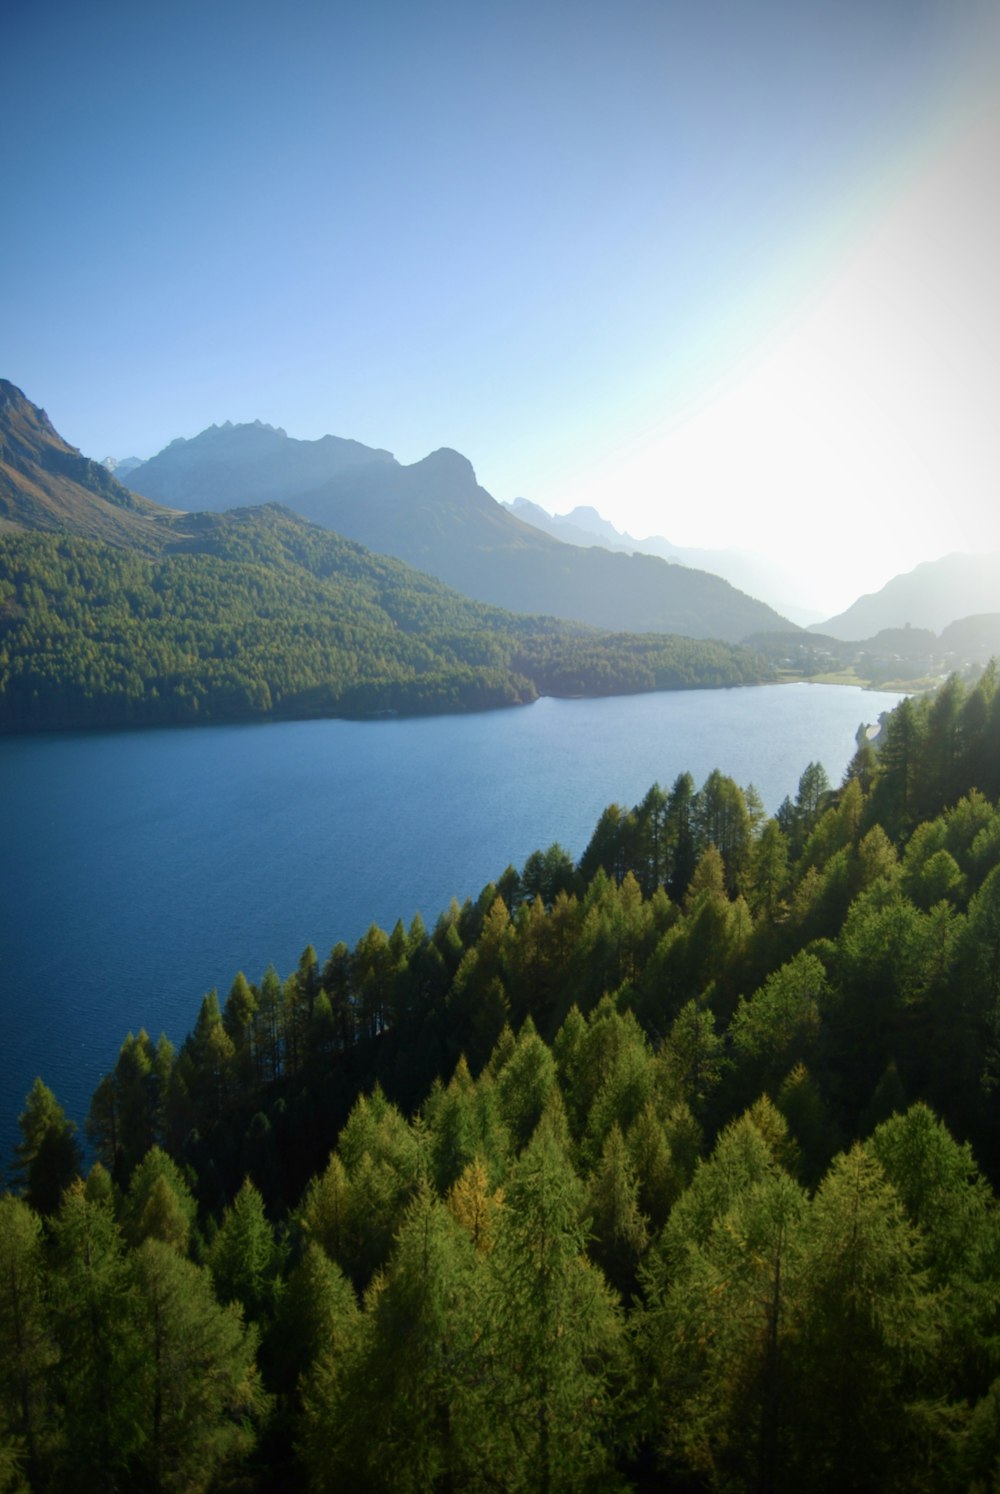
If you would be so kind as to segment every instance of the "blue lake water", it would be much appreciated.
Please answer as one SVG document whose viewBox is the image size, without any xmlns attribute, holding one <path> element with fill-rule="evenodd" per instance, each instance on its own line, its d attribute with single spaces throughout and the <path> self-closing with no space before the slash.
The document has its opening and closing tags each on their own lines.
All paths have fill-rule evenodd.
<svg viewBox="0 0 1000 1494">
<path fill-rule="evenodd" d="M 0 1172 L 17 1137 L 16 1116 L 37 1073 L 81 1123 L 96 1081 L 113 1064 L 125 1032 L 143 1027 L 179 1042 L 193 1024 L 202 995 L 215 985 L 223 998 L 237 969 L 257 980 L 271 960 L 285 976 L 309 942 L 323 959 L 338 938 L 353 943 L 373 921 L 387 928 L 419 911 L 430 926 L 454 894 L 461 901 L 534 851 L 558 840 L 576 859 L 607 803 L 635 804 L 655 780 L 666 788 L 686 769 L 700 786 L 713 767 L 757 788 L 769 813 L 796 787 L 806 763 L 820 760 L 836 785 L 853 753 L 857 727 L 898 702 L 895 694 L 804 684 L 592 700 L 541 700 L 527 708 L 476 715 L 372 722 L 321 721 L 119 733 L 59 734 L 0 740 Z"/>
</svg>

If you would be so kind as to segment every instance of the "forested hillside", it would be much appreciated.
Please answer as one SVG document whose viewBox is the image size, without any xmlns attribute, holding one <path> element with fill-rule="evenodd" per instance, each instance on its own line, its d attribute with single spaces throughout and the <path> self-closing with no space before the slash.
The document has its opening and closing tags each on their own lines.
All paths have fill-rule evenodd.
<svg viewBox="0 0 1000 1494">
<path fill-rule="evenodd" d="M 471 710 L 522 703 L 542 694 L 616 694 L 647 690 L 754 683 L 771 676 L 771 666 L 747 650 L 684 638 L 612 635 L 551 619 L 519 617 L 469 601 L 428 576 L 315 527 L 278 507 L 185 517 L 159 556 L 68 535 L 0 532 L 0 731 L 298 717 Z"/>
<path fill-rule="evenodd" d="M 279 501 L 308 520 L 410 564 L 483 603 L 525 613 L 551 615 L 614 631 L 650 631 L 739 642 L 751 633 L 789 626 L 771 607 L 704 570 L 668 564 L 655 556 L 577 549 L 521 521 L 478 483 L 471 462 L 458 452 L 444 447 L 409 465 L 399 465 L 387 452 L 327 437 L 315 442 L 293 440 L 282 431 L 258 424 L 215 426 L 190 440 L 178 439 L 129 475 L 138 492 L 176 508 L 218 511 L 239 504 Z"/>
<path fill-rule="evenodd" d="M 991 1491 L 1000 1476 L 1000 1141 L 996 1105 L 1000 966 L 1000 687 L 992 664 L 971 690 L 954 677 L 935 697 L 904 701 L 834 790 L 814 763 L 772 819 L 752 791 L 715 772 L 699 788 L 685 773 L 632 808 L 609 805 L 577 865 L 556 845 L 503 872 L 476 902 L 333 949 L 207 995 L 183 1044 L 132 1034 L 92 1099 L 89 1167 L 54 1095 L 38 1080 L 23 1113 L 16 1195 L 0 1201 L 0 1453 L 9 1488 L 599 1489 Z"/>
</svg>

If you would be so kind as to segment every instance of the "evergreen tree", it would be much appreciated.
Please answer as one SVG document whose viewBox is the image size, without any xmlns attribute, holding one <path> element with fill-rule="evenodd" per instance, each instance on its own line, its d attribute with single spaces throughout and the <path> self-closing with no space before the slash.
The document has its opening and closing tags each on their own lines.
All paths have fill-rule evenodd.
<svg viewBox="0 0 1000 1494">
<path fill-rule="evenodd" d="M 529 1018 L 519 1033 L 512 1053 L 497 1077 L 497 1095 L 501 1117 L 510 1134 L 515 1149 L 519 1150 L 525 1146 L 535 1129 L 557 1083 L 555 1062 L 548 1047 L 543 1043 Z"/>
<path fill-rule="evenodd" d="M 23 1446 L 23 1465 L 29 1488 L 44 1488 L 58 1433 L 52 1400 L 52 1371 L 58 1360 L 58 1350 L 51 1332 L 45 1296 L 46 1277 L 41 1220 L 24 1202 L 9 1196 L 0 1197 L 0 1345 L 0 1428 Z"/>
<path fill-rule="evenodd" d="M 486 1316 L 489 1354 L 484 1385 L 483 1415 L 492 1431 L 490 1450 L 508 1488 L 544 1491 L 585 1486 L 610 1471 L 615 1441 L 625 1430 L 615 1425 L 615 1396 L 625 1385 L 621 1321 L 603 1277 L 585 1258 L 584 1193 L 551 1123 L 545 1119 L 514 1166 L 505 1185 L 505 1201 L 491 1257 Z"/>
<path fill-rule="evenodd" d="M 52 1286 L 54 1335 L 61 1352 L 57 1379 L 59 1394 L 65 1413 L 65 1454 L 68 1464 L 62 1475 L 76 1488 L 104 1491 L 133 1488 L 133 1466 L 144 1440 L 141 1407 L 144 1354 L 135 1277 L 114 1218 L 107 1207 L 87 1201 L 81 1181 L 68 1188 L 53 1226 L 54 1260 Z"/>
<path fill-rule="evenodd" d="M 347 1346 L 340 1371 L 314 1377 L 305 1401 L 302 1450 L 313 1488 L 333 1488 L 346 1478 L 355 1487 L 420 1491 L 440 1486 L 469 1487 L 484 1458 L 483 1428 L 470 1416 L 470 1391 L 478 1379 L 479 1346 L 475 1294 L 479 1266 L 471 1243 L 425 1184 L 410 1204 L 388 1264 L 370 1286 L 357 1334 Z"/>
<path fill-rule="evenodd" d="M 592 1237 L 590 1252 L 611 1284 L 628 1301 L 637 1285 L 637 1267 L 648 1242 L 649 1232 L 648 1221 L 640 1212 L 638 1180 L 619 1125 L 616 1121 L 605 1139 L 600 1159 L 591 1176 L 588 1192 Z"/>
<path fill-rule="evenodd" d="M 814 1197 L 804 1246 L 803 1273 L 808 1289 L 796 1316 L 793 1372 L 795 1391 L 795 1473 L 814 1489 L 908 1490 L 934 1450 L 934 1423 L 919 1415 L 923 1372 L 940 1347 L 941 1307 L 928 1279 L 922 1238 L 906 1217 L 899 1198 L 878 1163 L 858 1145 L 835 1160 Z"/>
<path fill-rule="evenodd" d="M 650 1309 L 641 1327 L 653 1389 L 650 1414 L 666 1468 L 694 1472 L 712 1489 L 796 1487 L 784 1474 L 790 1420 L 787 1357 L 791 1311 L 800 1290 L 806 1196 L 778 1164 L 757 1125 L 747 1117 L 720 1141 L 712 1160 L 699 1171 L 688 1199 L 683 1197 L 647 1273 Z"/>
<path fill-rule="evenodd" d="M 222 1015 L 223 1028 L 233 1046 L 236 1083 L 242 1095 L 249 1095 L 261 1078 L 260 1057 L 254 1045 L 258 1007 L 257 1000 L 244 974 L 241 970 L 235 977 L 226 1000 Z"/>
<path fill-rule="evenodd" d="M 689 1180 L 682 1163 L 675 1157 L 663 1122 L 653 1101 L 649 1101 L 630 1126 L 624 1138 L 635 1175 L 638 1191 L 638 1205 L 642 1214 L 648 1219 L 653 1230 L 658 1231 L 665 1222 L 673 1205 Z"/>
<path fill-rule="evenodd" d="M 207 1259 L 220 1300 L 224 1303 L 239 1302 L 250 1320 L 259 1321 L 267 1317 L 273 1304 L 278 1256 L 273 1233 L 265 1214 L 262 1196 L 247 1178 L 226 1213 L 209 1249 Z"/>
<path fill-rule="evenodd" d="M 956 1399 L 971 1399 L 1000 1372 L 1000 1345 L 994 1331 L 1000 1288 L 1000 1211 L 994 1194 L 976 1167 L 969 1144 L 956 1142 L 926 1105 L 919 1103 L 879 1125 L 865 1147 L 877 1159 L 898 1194 L 912 1224 L 921 1230 L 931 1285 L 942 1292 L 943 1339 L 939 1364 L 942 1377 L 940 1392 Z"/>
<path fill-rule="evenodd" d="M 672 1094 L 682 1099 L 697 1111 L 706 1103 L 720 1081 L 725 1067 L 724 1042 L 718 1033 L 712 1011 L 693 1000 L 686 1003 L 671 1026 L 669 1034 L 659 1056 L 661 1066 Z"/>
<path fill-rule="evenodd" d="M 467 1232 L 478 1254 L 489 1254 L 494 1242 L 499 1211 L 503 1208 L 503 1188 L 490 1189 L 488 1172 L 482 1158 L 477 1156 L 465 1168 L 448 1192 L 445 1202 L 455 1221 Z"/>
<path fill-rule="evenodd" d="M 145 1486 L 158 1491 L 207 1490 L 224 1463 L 250 1450 L 254 1442 L 253 1420 L 263 1413 L 264 1401 L 254 1360 L 257 1339 L 255 1331 L 244 1327 L 240 1310 L 234 1303 L 223 1307 L 216 1301 L 209 1272 L 184 1259 L 162 1240 L 147 1238 L 135 1255 L 140 1340 L 144 1354 L 138 1417 L 143 1439 L 135 1465 Z"/>
<path fill-rule="evenodd" d="M 343 1266 L 352 1259 L 354 1252 L 349 1236 L 351 1215 L 349 1199 L 349 1183 L 344 1165 L 339 1155 L 332 1153 L 324 1171 L 313 1178 L 307 1188 L 298 1212 L 298 1222 L 308 1242 L 316 1243 L 331 1260 Z"/>
<path fill-rule="evenodd" d="M 64 1191 L 80 1173 L 81 1157 L 74 1124 L 68 1120 L 53 1093 L 40 1079 L 36 1078 L 19 1119 L 22 1140 L 16 1147 L 15 1176 L 20 1183 L 23 1196 L 30 1207 L 43 1214 L 53 1214 L 58 1208 Z"/>
<path fill-rule="evenodd" d="M 785 1074 L 798 1063 L 810 1063 L 819 1038 L 822 1011 L 829 989 L 826 972 L 820 960 L 813 954 L 803 951 L 768 977 L 764 984 L 748 1001 L 741 998 L 729 1030 L 741 1096 L 747 1102 L 764 1088 L 773 1092 Z"/>
<path fill-rule="evenodd" d="M 680 902 L 693 877 L 698 855 L 695 827 L 696 788 L 694 780 L 689 772 L 682 772 L 676 779 L 669 794 L 665 815 L 665 825 L 672 865 L 668 883 L 668 890 L 675 901 Z"/>
<path fill-rule="evenodd" d="M 152 1147 L 133 1174 L 123 1212 L 123 1225 L 126 1236 L 132 1244 L 139 1244 L 145 1238 L 154 1237 L 172 1245 L 182 1253 L 186 1253 L 195 1224 L 197 1208 L 193 1195 L 181 1170 L 169 1155 L 158 1147 Z"/>
<path fill-rule="evenodd" d="M 327 1359 L 339 1357 L 355 1329 L 359 1312 L 358 1302 L 352 1285 L 342 1270 L 314 1240 L 307 1240 L 298 1260 L 289 1274 L 281 1297 L 271 1353 L 279 1383 L 290 1393 L 312 1375 L 321 1357 Z"/>
</svg>

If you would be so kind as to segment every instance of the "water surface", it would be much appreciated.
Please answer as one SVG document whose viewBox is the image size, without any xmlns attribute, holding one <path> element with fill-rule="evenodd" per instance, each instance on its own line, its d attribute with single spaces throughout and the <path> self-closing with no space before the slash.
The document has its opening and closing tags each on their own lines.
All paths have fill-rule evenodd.
<svg viewBox="0 0 1000 1494">
<path fill-rule="evenodd" d="M 898 695 L 802 684 L 572 701 L 543 699 L 526 708 L 474 715 L 371 722 L 321 721 L 114 733 L 58 734 L 0 740 L 0 1165 L 17 1136 L 16 1117 L 35 1075 L 40 1073 L 75 1119 L 82 1120 L 96 1081 L 112 1065 L 125 1032 L 144 1028 L 179 1042 L 194 1022 L 201 996 L 214 985 L 223 997 L 237 969 L 257 980 L 271 960 L 286 975 L 310 941 L 323 959 L 338 938 L 353 943 L 373 921 L 387 928 L 419 911 L 430 926 L 452 897 L 475 897 L 487 882 L 556 840 L 578 858 L 607 803 L 635 804 L 655 780 L 666 788 L 686 769 L 700 785 L 714 767 L 758 789 L 769 812 L 795 790 L 805 764 L 818 759 L 836 785 L 854 750 L 856 729 L 896 703 Z"/>
</svg>

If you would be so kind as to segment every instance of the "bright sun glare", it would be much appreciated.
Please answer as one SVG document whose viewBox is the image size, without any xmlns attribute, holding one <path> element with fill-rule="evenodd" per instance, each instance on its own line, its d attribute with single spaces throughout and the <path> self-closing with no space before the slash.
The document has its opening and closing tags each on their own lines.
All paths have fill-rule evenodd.
<svg viewBox="0 0 1000 1494">
<path fill-rule="evenodd" d="M 1000 253 L 1000 212 L 988 187 L 1000 147 L 1000 115 L 993 115 L 920 181 L 827 283 L 784 337 L 680 423 L 647 430 L 626 448 L 540 500 L 556 511 L 590 502 L 638 537 L 659 532 L 676 545 L 762 550 L 802 574 L 802 595 L 788 600 L 831 613 L 917 564 L 957 549 L 1000 549 L 1000 479 L 991 400 L 1000 384 L 1000 311 L 991 287 Z"/>
</svg>

